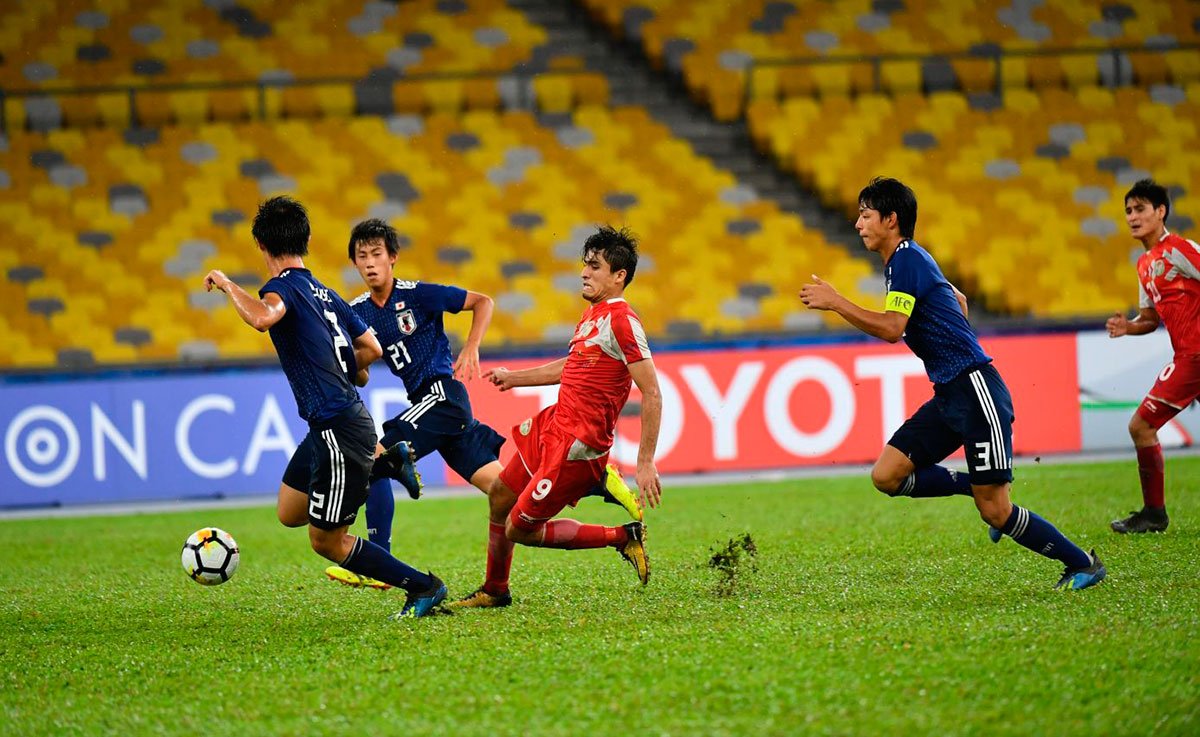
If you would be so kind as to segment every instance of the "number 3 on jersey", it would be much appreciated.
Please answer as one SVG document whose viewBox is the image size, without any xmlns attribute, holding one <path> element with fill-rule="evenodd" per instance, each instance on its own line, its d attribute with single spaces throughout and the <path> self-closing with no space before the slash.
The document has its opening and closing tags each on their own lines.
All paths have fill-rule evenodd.
<svg viewBox="0 0 1200 737">
<path fill-rule="evenodd" d="M 323 314 L 330 324 L 334 342 L 334 351 L 343 373 L 348 373 L 348 367 L 341 349 L 349 347 L 349 342 L 342 331 L 337 320 L 337 315 L 333 311 L 325 310 Z"/>
<path fill-rule="evenodd" d="M 403 366 L 412 363 L 412 360 L 403 341 L 400 341 L 389 346 L 387 350 L 389 360 L 397 371 L 401 370 Z"/>
</svg>

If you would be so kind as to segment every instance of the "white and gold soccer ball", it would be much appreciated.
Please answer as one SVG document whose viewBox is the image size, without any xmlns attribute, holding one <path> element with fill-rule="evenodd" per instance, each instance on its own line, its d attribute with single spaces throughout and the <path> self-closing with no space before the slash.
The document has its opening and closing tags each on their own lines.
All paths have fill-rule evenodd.
<svg viewBox="0 0 1200 737">
<path fill-rule="evenodd" d="M 229 580 L 237 570 L 240 557 L 238 545 L 230 534 L 218 528 L 208 527 L 196 531 L 185 542 L 182 552 L 182 565 L 185 572 L 195 581 L 203 585 L 217 585 Z"/>
</svg>

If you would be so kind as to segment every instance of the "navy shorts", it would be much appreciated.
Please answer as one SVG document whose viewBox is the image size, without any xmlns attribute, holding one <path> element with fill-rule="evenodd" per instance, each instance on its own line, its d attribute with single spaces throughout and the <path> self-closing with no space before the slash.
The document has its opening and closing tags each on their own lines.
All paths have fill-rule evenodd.
<svg viewBox="0 0 1200 737">
<path fill-rule="evenodd" d="M 283 483 L 307 494 L 309 499 L 308 515 L 311 525 L 323 529 L 335 529 L 352 523 L 367 496 L 376 443 L 374 422 L 360 403 L 342 415 L 328 422 L 312 425 L 290 460 L 283 476 Z"/>
<path fill-rule="evenodd" d="M 410 408 L 383 424 L 383 436 L 379 442 L 386 448 L 402 440 L 408 441 L 412 445 L 418 459 L 435 452 L 439 453 L 450 468 L 468 483 L 475 472 L 487 464 L 497 460 L 505 439 L 491 427 L 474 419 L 466 386 L 449 376 L 431 380 L 423 390 L 412 395 L 418 397 Z"/>
<path fill-rule="evenodd" d="M 905 454 L 919 468 L 938 463 L 961 447 L 965 448 L 970 480 L 973 485 L 993 485 L 1012 481 L 1012 425 L 1014 418 L 1011 395 L 998 371 L 990 363 L 965 371 L 949 383 L 934 385 L 935 397 L 923 405 L 897 431 L 887 443 Z"/>
</svg>

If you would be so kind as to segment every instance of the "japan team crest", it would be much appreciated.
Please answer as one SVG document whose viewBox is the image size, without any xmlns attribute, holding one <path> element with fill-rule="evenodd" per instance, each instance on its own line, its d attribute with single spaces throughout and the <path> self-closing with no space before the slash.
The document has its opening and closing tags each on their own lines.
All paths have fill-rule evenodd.
<svg viewBox="0 0 1200 737">
<path fill-rule="evenodd" d="M 405 335 L 411 335 L 415 330 L 417 326 L 414 314 L 411 309 L 404 310 L 405 303 L 401 302 L 396 305 L 397 314 L 396 317 L 399 330 Z"/>
</svg>

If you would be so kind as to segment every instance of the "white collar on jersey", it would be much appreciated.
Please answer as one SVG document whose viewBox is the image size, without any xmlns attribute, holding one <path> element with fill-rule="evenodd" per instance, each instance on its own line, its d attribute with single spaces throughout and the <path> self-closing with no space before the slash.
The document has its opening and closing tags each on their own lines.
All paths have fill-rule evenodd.
<svg viewBox="0 0 1200 737">
<path fill-rule="evenodd" d="M 607 300 L 606 299 L 606 303 L 610 304 L 618 302 L 622 302 L 626 301 L 623 297 L 620 297 L 616 298 L 611 298 Z"/>
<path fill-rule="evenodd" d="M 1161 242 L 1171 235 L 1170 231 L 1164 227 L 1164 232 L 1162 236 L 1160 237 L 1159 242 Z"/>
</svg>

